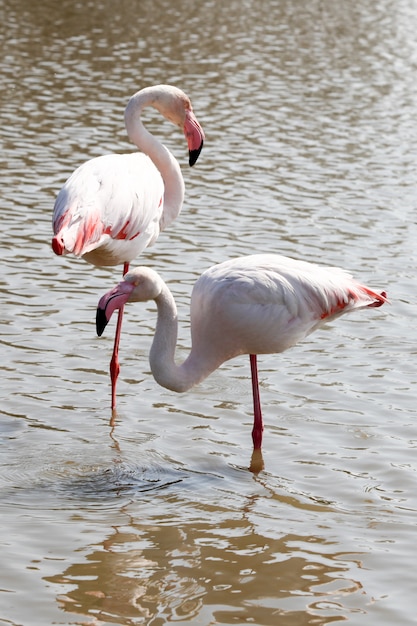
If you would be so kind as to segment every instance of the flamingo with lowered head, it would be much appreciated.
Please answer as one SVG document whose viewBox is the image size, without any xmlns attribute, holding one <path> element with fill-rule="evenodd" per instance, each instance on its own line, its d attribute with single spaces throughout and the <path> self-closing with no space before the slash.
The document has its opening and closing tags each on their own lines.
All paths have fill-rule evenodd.
<svg viewBox="0 0 417 626">
<path fill-rule="evenodd" d="M 259 254 L 237 258 L 211 267 L 200 276 L 193 287 L 190 311 L 192 349 L 183 363 L 178 365 L 174 361 L 177 338 L 177 311 L 173 296 L 161 277 L 151 269 L 140 266 L 126 274 L 123 281 L 103 296 L 99 301 L 96 320 L 97 334 L 101 336 L 114 310 L 130 302 L 155 300 L 157 308 L 157 323 L 149 357 L 152 374 L 160 385 L 173 391 L 184 392 L 203 380 L 224 362 L 242 354 L 250 354 L 254 411 L 254 420 L 252 434 L 254 450 L 260 450 L 262 444 L 263 424 L 260 401 L 257 368 L 257 355 L 283 352 L 329 321 L 354 310 L 381 306 L 387 299 L 385 291 L 379 294 L 356 281 L 343 269 L 318 265 L 273 254 Z"/>
<path fill-rule="evenodd" d="M 143 108 L 151 106 L 158 110 L 164 117 L 183 130 L 188 143 L 190 167 L 195 164 L 203 146 L 204 132 L 195 115 L 189 97 L 178 88 L 168 85 L 157 85 L 140 90 L 130 98 L 125 111 L 125 124 L 129 137 L 141 152 L 126 154 L 110 154 L 91 159 L 76 169 L 63 186 L 56 199 L 53 214 L 53 232 L 52 247 L 55 254 L 60 255 L 71 253 L 96 266 L 124 265 L 124 274 L 128 271 L 130 262 L 155 241 L 159 235 L 180 213 L 184 198 L 184 183 L 179 164 L 170 151 L 145 128 L 141 120 Z M 117 377 L 120 369 L 118 356 L 123 310 L 121 306 L 116 330 L 113 355 L 109 366 L 112 383 L 112 407 L 115 407 Z"/>
</svg>

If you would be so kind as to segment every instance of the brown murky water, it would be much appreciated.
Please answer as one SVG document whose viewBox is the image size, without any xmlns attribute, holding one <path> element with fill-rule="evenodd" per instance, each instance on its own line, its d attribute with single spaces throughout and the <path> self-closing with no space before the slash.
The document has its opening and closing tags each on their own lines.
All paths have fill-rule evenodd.
<svg viewBox="0 0 417 626">
<path fill-rule="evenodd" d="M 1 348 L 0 625 L 81 624 L 85 625 L 240 624 L 299 626 L 345 621 L 356 626 L 403 626 L 415 624 L 417 492 L 416 486 L 416 341 L 417 67 L 417 8 L 412 0 L 340 1 L 140 1 L 0 0 L 1 76 L 2 263 L 0 341 Z M 118 280 L 119 269 L 94 269 L 81 260 L 55 257 L 50 248 L 52 207 L 57 191 L 74 168 L 93 155 L 133 150 L 124 131 L 123 110 L 130 95 L 143 86 L 162 82 L 174 83 L 188 92 L 206 133 L 206 144 L 196 168 L 188 169 L 184 142 L 176 129 L 149 113 L 147 124 L 182 162 L 187 199 L 180 218 L 140 260 L 159 270 L 177 297 L 181 321 L 179 358 L 185 355 L 189 344 L 187 311 L 193 281 L 210 264 L 241 254 L 269 251 L 346 267 L 374 287 L 387 290 L 393 305 L 337 321 L 286 354 L 260 358 L 261 392 L 265 418 L 264 471 L 250 473 L 252 405 L 248 358 L 233 360 L 185 396 L 159 388 L 150 375 L 147 357 L 155 321 L 154 306 L 128 306 L 122 342 L 118 416 L 111 426 L 108 370 L 112 332 L 98 340 L 93 321 L 98 297 Z"/>
</svg>

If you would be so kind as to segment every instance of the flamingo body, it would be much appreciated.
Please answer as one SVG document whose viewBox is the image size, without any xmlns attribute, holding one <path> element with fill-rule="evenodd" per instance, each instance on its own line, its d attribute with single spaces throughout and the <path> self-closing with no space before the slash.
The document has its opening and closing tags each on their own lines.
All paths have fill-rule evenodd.
<svg viewBox="0 0 417 626">
<path fill-rule="evenodd" d="M 203 273 L 194 286 L 191 303 L 191 322 L 192 346 L 200 353 L 215 351 L 223 362 L 241 354 L 266 354 L 282 352 L 293 346 L 323 324 L 342 314 L 369 305 L 376 297 L 370 294 L 346 272 L 338 268 L 329 268 L 277 255 L 253 255 L 236 259 L 211 267 Z"/>
<path fill-rule="evenodd" d="M 162 176 L 149 157 L 140 152 L 130 154 L 109 154 L 92 159 L 81 166 L 72 174 L 58 194 L 54 210 L 54 230 L 57 234 L 53 239 L 53 249 L 58 254 L 72 253 L 97 266 L 109 266 L 132 261 L 147 247 L 153 244 L 160 232 L 160 222 L 163 211 L 164 186 Z"/>
<path fill-rule="evenodd" d="M 253 435 L 255 449 L 261 447 L 263 429 L 257 381 L 256 360 L 252 356 L 283 352 L 297 343 L 317 328 L 343 314 L 359 309 L 380 306 L 387 301 L 385 292 L 379 294 L 356 281 L 346 272 L 339 268 L 321 266 L 273 254 L 262 254 L 243 257 L 215 265 L 204 272 L 196 282 L 192 291 L 190 312 L 192 345 L 189 355 L 182 364 L 177 365 L 174 360 L 177 335 L 177 316 L 175 302 L 169 289 L 157 273 L 148 268 L 138 268 L 128 273 L 122 282 L 100 299 L 97 314 L 97 333 L 101 335 L 113 311 L 129 301 L 146 301 L 154 298 L 157 305 L 158 315 L 155 334 L 150 353 L 150 362 L 152 373 L 159 384 L 174 391 L 184 392 L 200 382 L 227 360 L 243 354 L 251 355 L 255 420 Z"/>
</svg>

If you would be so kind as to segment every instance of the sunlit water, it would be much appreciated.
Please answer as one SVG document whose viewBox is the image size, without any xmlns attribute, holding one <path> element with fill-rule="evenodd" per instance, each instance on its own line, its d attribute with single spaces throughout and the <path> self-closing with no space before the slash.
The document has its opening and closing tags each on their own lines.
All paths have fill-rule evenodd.
<svg viewBox="0 0 417 626">
<path fill-rule="evenodd" d="M 417 578 L 415 533 L 417 524 L 416 328 L 417 78 L 417 7 L 411 0 L 300 1 L 178 2 L 1 0 L 2 236 L 1 323 L 0 624 L 43 626 L 50 624 L 241 624 L 299 626 L 345 621 L 356 626 L 407 626 L 415 623 Z M 308 260 L 344 266 L 372 287 L 387 290 L 392 305 L 338 320 L 285 354 L 260 357 L 261 393 L 265 423 L 263 472 L 250 473 L 252 405 L 247 357 L 229 362 L 186 396 L 159 388 L 150 375 L 147 356 L 154 329 L 154 305 L 127 307 L 123 333 L 117 415 L 111 424 L 108 370 L 113 324 L 100 340 L 95 335 L 94 317 L 98 298 L 119 279 L 120 269 L 95 269 L 79 259 L 55 257 L 50 248 L 52 207 L 57 191 L 76 166 L 94 155 L 132 150 L 123 126 L 123 110 L 129 96 L 142 86 L 164 82 L 174 83 L 187 91 L 206 133 L 206 143 L 197 165 L 190 171 L 182 133 L 149 112 L 146 125 L 167 144 L 182 165 L 188 195 L 181 216 L 141 260 L 161 272 L 176 296 L 181 320 L 178 358 L 188 353 L 188 300 L 194 279 L 211 264 L 241 254 L 270 250 Z"/>
</svg>

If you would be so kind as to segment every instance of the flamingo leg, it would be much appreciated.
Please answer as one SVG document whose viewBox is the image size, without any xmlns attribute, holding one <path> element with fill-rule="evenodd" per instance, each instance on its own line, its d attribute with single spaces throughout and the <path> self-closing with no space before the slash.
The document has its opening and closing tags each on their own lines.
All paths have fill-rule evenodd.
<svg viewBox="0 0 417 626">
<path fill-rule="evenodd" d="M 120 370 L 119 357 L 119 348 L 122 324 L 123 318 L 124 306 L 119 309 L 117 322 L 115 336 L 113 351 L 112 357 L 110 362 L 111 394 L 111 407 L 113 411 L 116 406 L 116 385 Z M 129 268 L 129 263 L 124 263 L 123 272 L 123 276 L 128 272 Z"/>
<path fill-rule="evenodd" d="M 261 449 L 263 432 L 263 421 L 261 409 L 258 378 L 257 359 L 257 355 L 250 354 L 250 359 L 252 382 L 254 413 L 254 420 L 252 434 L 253 444 L 255 450 Z"/>
</svg>

